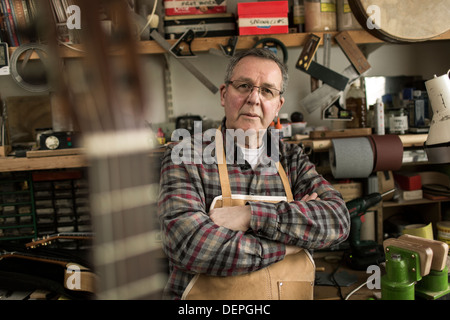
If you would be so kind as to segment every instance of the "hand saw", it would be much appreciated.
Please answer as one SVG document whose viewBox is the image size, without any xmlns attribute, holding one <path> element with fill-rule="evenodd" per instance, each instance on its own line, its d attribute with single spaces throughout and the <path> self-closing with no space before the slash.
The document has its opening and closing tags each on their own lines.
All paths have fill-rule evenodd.
<svg viewBox="0 0 450 320">
<path fill-rule="evenodd" d="M 155 29 L 150 34 L 152 39 L 156 41 L 160 46 L 168 52 L 172 54 L 176 59 L 179 62 L 189 71 L 201 82 L 214 94 L 218 92 L 218 88 L 202 73 L 191 63 L 184 58 L 181 57 L 174 52 L 173 47 L 169 42 L 165 40 L 163 36 L 161 36 Z"/>
<path fill-rule="evenodd" d="M 341 74 L 349 79 L 347 86 L 359 78 L 363 74 L 368 71 L 371 67 L 363 54 L 352 39 L 348 32 L 344 31 L 335 36 L 336 41 L 352 64 L 345 68 Z M 300 101 L 300 107 L 304 108 L 309 114 L 319 108 L 327 108 L 339 99 L 343 92 L 327 84 L 323 84 L 322 86 L 311 93 L 301 100 Z"/>
</svg>

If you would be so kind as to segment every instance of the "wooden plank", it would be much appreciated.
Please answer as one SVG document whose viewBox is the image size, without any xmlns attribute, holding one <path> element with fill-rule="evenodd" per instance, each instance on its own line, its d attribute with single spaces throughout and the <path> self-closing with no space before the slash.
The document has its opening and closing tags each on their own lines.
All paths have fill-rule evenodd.
<svg viewBox="0 0 450 320">
<path fill-rule="evenodd" d="M 258 40 L 269 37 L 275 38 L 283 42 L 286 47 L 302 47 L 310 33 L 290 33 L 288 34 L 262 35 L 255 35 L 239 36 L 239 40 L 236 49 L 244 49 L 251 48 Z M 195 38 L 192 44 L 192 48 L 193 52 L 207 52 L 210 48 L 220 49 L 219 44 L 226 45 L 231 37 L 215 37 Z M 385 42 L 370 34 L 364 30 L 350 30 L 348 32 L 355 43 L 360 45 L 364 44 L 381 43 Z M 146 41 L 139 41 L 137 45 L 138 54 L 158 54 L 165 53 L 165 50 L 159 46 L 156 42 L 152 40 Z M 76 50 L 71 49 L 63 45 L 59 46 L 61 56 L 65 58 L 79 58 L 84 56 L 84 52 L 76 51 L 84 49 L 82 44 L 70 45 L 76 49 Z M 450 30 L 428 41 L 450 40 Z M 9 51 L 10 55 L 18 48 L 10 46 Z M 326 32 L 313 32 L 322 38 Z M 39 59 L 35 52 L 30 59 Z M 331 34 L 333 39 L 337 32 L 327 32 Z M 167 40 L 173 44 L 177 40 Z M 323 46 L 323 40 L 319 43 Z M 331 44 L 335 44 L 334 39 Z"/>
<path fill-rule="evenodd" d="M 27 158 L 52 157 L 59 156 L 76 155 L 85 153 L 83 148 L 69 148 L 67 149 L 47 150 L 38 150 L 28 151 L 26 154 Z"/>
<path fill-rule="evenodd" d="M 349 137 L 368 136 L 372 134 L 372 128 L 356 128 L 354 129 L 331 130 L 321 131 L 314 131 L 310 132 L 310 138 L 313 139 L 325 139 L 340 138 Z"/>
<path fill-rule="evenodd" d="M 425 142 L 426 142 L 428 135 L 429 134 L 412 134 L 408 135 L 399 135 L 399 137 L 402 142 L 404 147 L 423 147 Z"/>
<path fill-rule="evenodd" d="M 359 74 L 362 74 L 371 68 L 371 67 L 367 60 L 358 47 L 348 32 L 344 31 L 336 35 L 335 38 L 336 41 Z"/>
<path fill-rule="evenodd" d="M 64 168 L 76 168 L 85 167 L 88 165 L 88 161 L 84 155 L 71 155 L 69 156 L 65 156 L 34 158 L 13 158 L 15 157 L 0 158 L 0 172 L 20 171 L 41 170 Z"/>
</svg>

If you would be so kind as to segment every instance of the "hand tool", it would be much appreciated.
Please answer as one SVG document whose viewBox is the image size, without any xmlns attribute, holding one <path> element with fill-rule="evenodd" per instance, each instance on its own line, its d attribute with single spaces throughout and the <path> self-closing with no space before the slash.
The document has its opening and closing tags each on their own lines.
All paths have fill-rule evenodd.
<svg viewBox="0 0 450 320">
<path fill-rule="evenodd" d="M 179 62 L 189 71 L 201 82 L 214 94 L 218 92 L 218 88 L 202 73 L 192 64 L 184 58 L 182 58 L 174 52 L 173 47 L 169 42 L 165 40 L 163 36 L 161 36 L 155 29 L 151 33 L 151 38 L 157 42 L 160 46 L 175 57 L 178 59 L 175 59 Z M 190 47 L 191 39 L 188 43 Z M 176 45 L 180 43 L 180 41 L 177 41 Z M 179 40 L 183 38 L 182 36 Z M 190 53 L 192 51 L 189 49 Z"/>
<path fill-rule="evenodd" d="M 173 45 L 169 51 L 177 57 L 181 57 L 185 58 L 190 57 L 196 57 L 194 53 L 192 52 L 191 48 L 191 44 L 194 39 L 195 35 L 192 29 L 187 29 L 183 34 Z M 183 43 L 187 44 L 188 49 L 188 53 L 184 53 L 184 48 Z"/>
<path fill-rule="evenodd" d="M 338 120 L 349 121 L 353 120 L 353 116 L 351 111 L 345 109 L 341 106 L 339 97 L 337 97 L 337 99 L 322 111 L 322 118 L 328 120 Z"/>
<path fill-rule="evenodd" d="M 350 247 L 350 251 L 347 255 L 347 262 L 353 269 L 360 270 L 365 270 L 370 265 L 376 265 L 384 261 L 384 255 L 379 244 L 375 241 L 371 240 L 360 240 L 360 236 L 363 216 L 367 213 L 367 210 L 380 202 L 384 196 L 394 191 L 394 188 L 382 194 L 378 193 L 372 193 L 364 197 L 357 198 L 346 203 L 347 208 L 349 212 L 351 221 L 351 228 L 349 237 Z"/>
<path fill-rule="evenodd" d="M 351 64 L 342 71 L 341 75 L 348 78 L 347 86 L 353 82 L 370 69 L 370 65 L 362 53 L 352 39 L 348 32 L 344 31 L 335 36 L 335 39 L 351 63 Z M 309 114 L 319 108 L 323 109 L 330 106 L 340 99 L 343 94 L 343 92 L 328 84 L 324 83 L 320 88 L 312 92 L 300 101 L 300 107 L 304 108 Z"/>
<path fill-rule="evenodd" d="M 314 34 L 310 34 L 309 38 L 303 48 L 296 65 L 296 68 L 305 72 L 309 74 L 314 78 L 321 80 L 336 89 L 340 91 L 344 90 L 349 80 L 347 77 L 332 70 L 324 66 L 317 63 L 313 60 L 315 54 L 318 48 L 319 44 L 321 38 Z"/>
<path fill-rule="evenodd" d="M 219 50 L 215 48 L 211 48 L 209 49 L 209 53 L 221 56 L 229 57 L 228 58 L 233 56 L 235 52 L 237 43 L 238 41 L 238 36 L 233 36 L 228 39 L 228 41 L 226 45 L 219 44 L 219 46 L 221 50 Z"/>
<path fill-rule="evenodd" d="M 228 40 L 228 44 L 224 46 L 225 45 L 220 45 L 220 47 L 222 51 L 226 56 L 230 56 L 230 57 L 234 55 L 236 47 L 238 41 L 238 37 L 237 36 L 233 36 Z"/>
<path fill-rule="evenodd" d="M 383 244 L 386 255 L 386 274 L 381 277 L 381 291 L 383 300 L 413 300 L 418 298 L 427 299 L 447 299 L 450 292 L 448 280 L 448 268 L 446 264 L 448 252 L 448 244 L 443 242 L 410 235 L 403 235 L 398 238 L 393 238 L 385 240 Z"/>
</svg>

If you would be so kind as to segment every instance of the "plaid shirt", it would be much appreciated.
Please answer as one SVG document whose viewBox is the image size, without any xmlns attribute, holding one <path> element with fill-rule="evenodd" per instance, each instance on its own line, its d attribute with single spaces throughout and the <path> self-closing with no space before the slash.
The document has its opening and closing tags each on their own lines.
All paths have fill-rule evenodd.
<svg viewBox="0 0 450 320">
<path fill-rule="evenodd" d="M 178 152 L 173 145 L 167 149 L 162 161 L 159 206 L 159 216 L 162 227 L 163 248 L 169 260 L 170 274 L 163 298 L 179 299 L 191 279 L 198 273 L 220 276 L 228 276 L 248 273 L 268 266 L 285 258 L 285 244 L 308 248 L 320 249 L 344 241 L 348 236 L 350 224 L 349 215 L 342 197 L 322 176 L 318 174 L 300 146 L 281 142 L 277 140 L 274 145 L 278 148 L 280 162 L 287 174 L 294 198 L 292 203 L 284 201 L 277 203 L 249 202 L 252 212 L 250 228 L 247 232 L 235 231 L 214 224 L 209 217 L 208 212 L 213 199 L 221 194 L 221 189 L 217 164 L 206 161 L 195 161 L 195 156 L 200 157 L 199 148 L 192 145 L 191 156 L 179 164 L 174 164 L 171 155 Z M 274 168 L 274 161 L 263 162 L 254 171 L 248 163 L 227 161 L 228 171 L 232 194 L 286 196 L 280 177 L 276 171 L 270 173 L 270 168 Z M 316 192 L 321 199 L 317 201 L 301 201 L 302 196 Z M 227 159 L 232 154 L 226 135 L 223 121 L 223 130 Z M 203 141 L 201 152 L 205 151 L 211 141 Z M 238 160 L 237 148 L 234 148 L 234 159 Z"/>
</svg>

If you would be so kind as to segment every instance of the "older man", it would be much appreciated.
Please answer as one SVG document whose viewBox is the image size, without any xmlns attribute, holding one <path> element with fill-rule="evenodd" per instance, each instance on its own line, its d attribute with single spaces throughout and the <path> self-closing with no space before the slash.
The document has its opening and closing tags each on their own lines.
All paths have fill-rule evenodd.
<svg viewBox="0 0 450 320">
<path fill-rule="evenodd" d="M 169 260 L 170 276 L 165 291 L 165 298 L 180 299 L 191 281 L 198 275 L 226 278 L 250 274 L 284 260 L 287 256 L 309 248 L 319 249 L 344 241 L 348 235 L 350 222 L 348 212 L 340 194 L 320 175 L 299 146 L 282 142 L 267 129 L 284 104 L 283 93 L 286 89 L 288 78 L 287 68 L 272 52 L 266 49 L 253 49 L 238 52 L 232 57 L 226 72 L 224 84 L 220 88 L 220 101 L 226 113 L 219 132 L 216 137 L 214 154 L 216 161 L 184 161 L 175 165 L 173 161 L 173 147 L 168 149 L 162 161 L 159 209 L 164 248 Z M 192 152 L 201 157 L 212 140 L 202 139 L 203 147 L 200 151 L 194 147 L 195 136 L 192 140 Z M 245 200 L 226 206 L 214 206 L 218 200 L 223 204 L 230 198 L 241 198 Z M 265 197 L 276 198 L 278 201 L 265 201 Z M 239 132 L 244 133 L 244 139 L 239 139 Z M 226 156 L 221 159 L 222 149 Z"/>
</svg>

